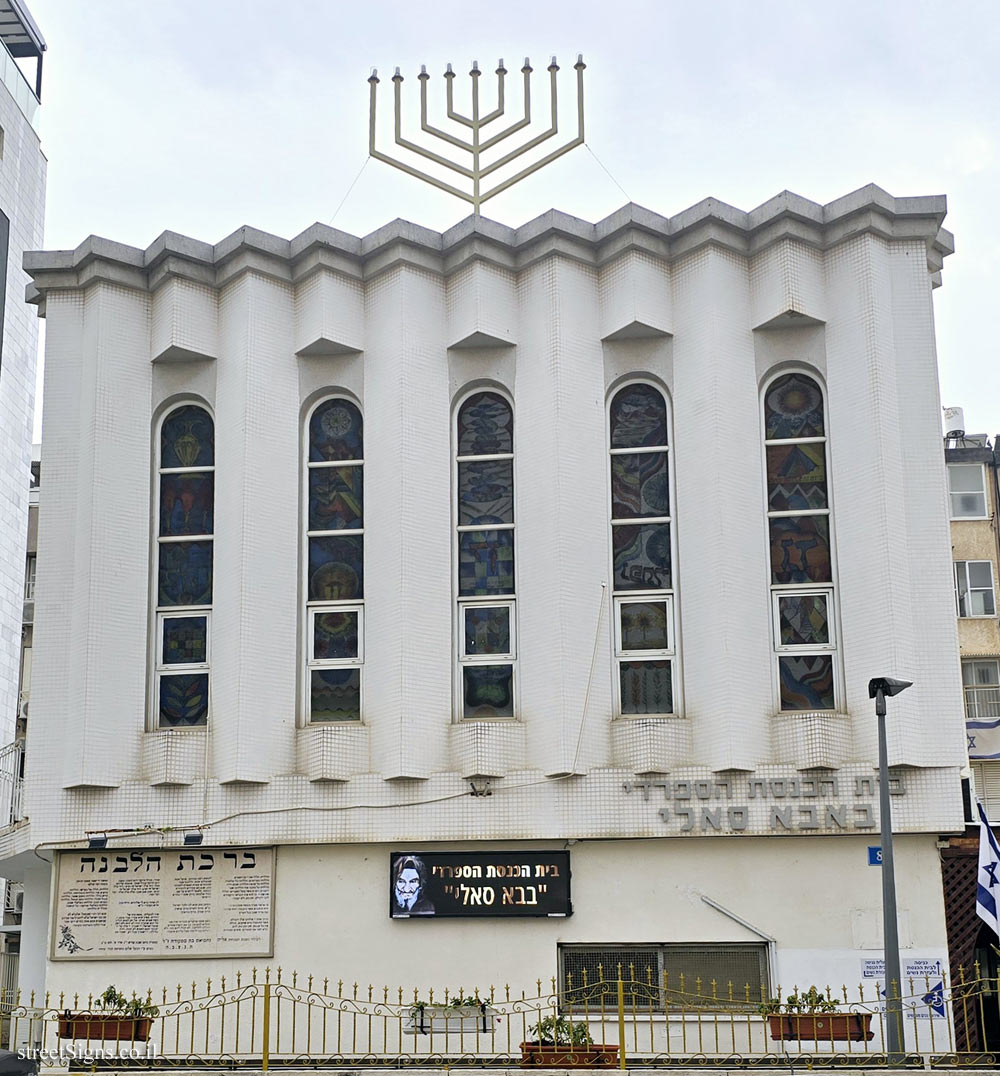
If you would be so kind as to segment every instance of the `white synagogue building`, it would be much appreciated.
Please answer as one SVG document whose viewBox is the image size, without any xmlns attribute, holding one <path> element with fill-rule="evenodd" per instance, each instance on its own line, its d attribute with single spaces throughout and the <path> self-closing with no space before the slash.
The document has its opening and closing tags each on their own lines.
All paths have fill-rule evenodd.
<svg viewBox="0 0 1000 1076">
<path fill-rule="evenodd" d="M 24 882 L 21 988 L 83 994 L 110 981 L 129 992 L 277 966 L 336 980 L 429 986 L 531 983 L 633 958 L 674 973 L 765 985 L 854 984 L 881 951 L 880 872 L 867 862 L 879 838 L 876 725 L 867 681 L 883 674 L 915 681 L 888 709 L 903 959 L 948 963 L 937 837 L 964 828 L 959 775 L 966 763 L 931 296 L 951 244 L 942 197 L 895 198 L 872 185 L 824 206 L 786 192 L 748 213 L 710 199 L 669 218 L 630 204 L 596 225 L 553 211 L 517 229 L 474 217 L 441 234 L 398 220 L 361 239 L 317 224 L 290 241 L 246 227 L 214 245 L 166 232 L 144 251 L 92 236 L 75 250 L 28 254 L 31 300 L 45 319 L 44 490 L 40 511 L 31 717 L 26 750 L 25 821 L 0 838 L 0 872 Z M 213 877 L 182 891 L 178 881 L 203 868 Z"/>
</svg>

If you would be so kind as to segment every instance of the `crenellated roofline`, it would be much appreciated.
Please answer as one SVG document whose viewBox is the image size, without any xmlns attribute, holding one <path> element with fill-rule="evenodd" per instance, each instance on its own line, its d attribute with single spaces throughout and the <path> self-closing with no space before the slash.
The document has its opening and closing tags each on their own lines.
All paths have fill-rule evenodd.
<svg viewBox="0 0 1000 1076">
<path fill-rule="evenodd" d="M 477 259 L 515 272 L 553 254 L 598 268 L 628 250 L 640 250 L 671 263 L 710 244 L 749 257 L 786 238 L 824 251 L 860 234 L 874 234 L 890 240 L 922 240 L 926 247 L 928 269 L 937 285 L 944 258 L 954 250 L 953 236 L 942 225 L 948 208 L 944 195 L 897 198 L 871 184 L 822 206 L 786 190 L 747 213 L 711 197 L 669 218 L 630 203 L 594 224 L 553 209 L 514 229 L 486 218 L 469 216 L 442 234 L 398 218 L 362 238 L 316 222 L 290 241 L 245 225 L 214 245 L 166 230 L 144 250 L 91 235 L 74 250 L 26 252 L 23 265 L 34 281 L 27 287 L 27 302 L 43 305 L 47 291 L 81 289 L 100 280 L 142 290 L 154 290 L 165 280 L 175 276 L 218 288 L 249 269 L 294 284 L 323 267 L 358 280 L 368 280 L 401 264 L 448 276 Z"/>
</svg>

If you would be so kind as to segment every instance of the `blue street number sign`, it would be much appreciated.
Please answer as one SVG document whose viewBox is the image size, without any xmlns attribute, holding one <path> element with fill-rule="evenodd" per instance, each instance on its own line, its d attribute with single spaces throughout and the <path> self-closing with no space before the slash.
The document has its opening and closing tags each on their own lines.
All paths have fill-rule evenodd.
<svg viewBox="0 0 1000 1076">
<path fill-rule="evenodd" d="M 882 862 L 882 850 L 881 846 L 868 846 L 867 849 L 868 865 L 873 866 L 881 866 Z"/>
</svg>

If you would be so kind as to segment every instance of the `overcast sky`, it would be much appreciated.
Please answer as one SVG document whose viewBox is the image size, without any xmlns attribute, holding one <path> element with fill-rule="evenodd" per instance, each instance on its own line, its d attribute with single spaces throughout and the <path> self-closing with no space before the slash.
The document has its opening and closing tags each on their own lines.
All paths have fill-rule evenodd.
<svg viewBox="0 0 1000 1076">
<path fill-rule="evenodd" d="M 559 56 L 563 102 L 570 97 L 576 53 L 586 59 L 587 144 L 483 207 L 485 215 L 515 226 L 552 207 L 595 222 L 629 201 L 670 216 L 710 195 L 748 210 L 786 188 L 822 204 L 873 181 L 895 195 L 946 194 L 958 251 L 944 263 L 944 285 L 935 295 L 943 403 L 964 406 L 968 431 L 1000 432 L 1000 351 L 993 334 L 1000 295 L 1000 4 L 995 0 L 825 2 L 770 0 L 502 0 L 498 3 L 296 0 L 26 0 L 47 42 L 41 126 L 48 170 L 46 248 L 72 248 L 91 232 L 142 248 L 167 229 L 214 243 L 244 223 L 289 238 L 317 220 L 361 236 L 399 216 L 440 231 L 468 215 L 468 206 L 374 160 L 367 163 L 368 73 L 378 66 L 383 107 L 390 105 L 392 67 L 402 67 L 405 96 L 415 99 L 419 64 L 427 63 L 434 110 L 446 61 L 454 62 L 456 94 L 464 94 L 471 60 L 479 59 L 485 100 L 494 92 L 496 59 L 505 58 L 513 100 L 526 54 L 536 69 L 535 116 L 545 120 L 544 70 L 552 54 Z"/>
</svg>

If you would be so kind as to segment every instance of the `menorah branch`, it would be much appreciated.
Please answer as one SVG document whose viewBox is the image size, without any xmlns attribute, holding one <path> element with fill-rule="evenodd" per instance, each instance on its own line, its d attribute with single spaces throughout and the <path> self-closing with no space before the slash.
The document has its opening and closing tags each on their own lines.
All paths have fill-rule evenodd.
<svg viewBox="0 0 1000 1076">
<path fill-rule="evenodd" d="M 523 117 L 490 138 L 480 141 L 483 128 L 505 114 L 505 77 L 507 73 L 501 60 L 497 68 L 497 107 L 485 115 L 480 115 L 479 80 L 481 73 L 475 60 L 470 72 L 472 116 L 465 116 L 455 110 L 453 86 L 455 74 L 450 63 L 446 71 L 446 117 L 468 128 L 472 134 L 471 142 L 430 124 L 428 120 L 427 82 L 429 77 L 424 66 L 418 78 L 420 83 L 420 126 L 422 132 L 472 156 L 472 165 L 468 167 L 404 137 L 402 131 L 402 76 L 397 68 L 394 77 L 394 144 L 401 148 L 471 181 L 471 193 L 377 149 L 377 72 L 373 71 L 370 79 L 369 153 L 376 159 L 472 204 L 477 215 L 481 204 L 583 143 L 584 137 L 583 102 L 583 73 L 585 66 L 581 56 L 575 66 L 577 74 L 577 133 L 575 138 L 499 183 L 486 193 L 482 192 L 482 181 L 558 134 L 558 100 L 557 77 L 559 69 L 554 56 L 549 67 L 550 125 L 547 129 L 488 165 L 482 166 L 482 155 L 531 123 L 530 79 L 532 69 L 527 59 L 523 68 Z"/>
<path fill-rule="evenodd" d="M 394 89 L 394 138 L 395 144 L 436 163 L 450 170 L 475 181 L 476 175 L 474 171 L 402 137 L 401 128 L 401 89 L 403 78 L 398 74 L 393 77 Z"/>
<path fill-rule="evenodd" d="M 585 140 L 583 101 L 583 72 L 585 65 L 579 61 L 575 66 L 577 73 L 577 87 L 578 99 L 577 118 L 578 124 L 576 137 L 565 145 L 551 152 L 541 159 L 496 186 L 485 194 L 480 194 L 479 203 L 486 201 L 582 144 Z"/>
<path fill-rule="evenodd" d="M 530 77 L 533 69 L 526 64 L 522 69 L 523 79 L 523 118 L 506 129 L 498 133 L 481 144 L 480 151 L 485 152 L 519 130 L 529 125 L 531 121 L 531 110 Z"/>
<path fill-rule="evenodd" d="M 553 137 L 558 133 L 557 77 L 558 67 L 554 64 L 549 66 L 550 83 L 550 127 L 523 145 L 511 151 L 481 171 L 481 175 L 485 177 L 503 167 L 532 149 Z"/>
</svg>

